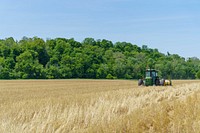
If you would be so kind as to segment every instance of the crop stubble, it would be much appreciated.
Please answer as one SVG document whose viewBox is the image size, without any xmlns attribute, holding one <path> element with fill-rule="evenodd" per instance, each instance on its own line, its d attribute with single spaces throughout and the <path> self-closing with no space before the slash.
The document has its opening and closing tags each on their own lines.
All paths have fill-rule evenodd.
<svg viewBox="0 0 200 133">
<path fill-rule="evenodd" d="M 174 86 L 170 87 L 138 87 L 136 81 L 126 80 L 15 80 L 11 81 L 3 80 L 0 83 L 0 132 L 64 132 L 200 132 L 200 82 L 195 80 L 181 81 L 173 81 Z"/>
</svg>

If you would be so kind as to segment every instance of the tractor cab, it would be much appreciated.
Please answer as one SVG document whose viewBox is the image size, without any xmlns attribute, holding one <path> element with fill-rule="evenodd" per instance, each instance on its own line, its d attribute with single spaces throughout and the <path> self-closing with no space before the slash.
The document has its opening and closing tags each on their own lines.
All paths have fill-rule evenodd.
<svg viewBox="0 0 200 133">
<path fill-rule="evenodd" d="M 146 72 L 146 76 L 144 77 L 153 77 L 151 78 L 156 77 L 157 77 L 157 71 L 154 69 L 147 69 Z"/>
<path fill-rule="evenodd" d="M 154 69 L 147 69 L 145 75 L 145 80 L 144 85 L 146 86 L 159 85 L 160 84 L 159 81 L 159 77 L 157 75 L 158 71 Z"/>
</svg>

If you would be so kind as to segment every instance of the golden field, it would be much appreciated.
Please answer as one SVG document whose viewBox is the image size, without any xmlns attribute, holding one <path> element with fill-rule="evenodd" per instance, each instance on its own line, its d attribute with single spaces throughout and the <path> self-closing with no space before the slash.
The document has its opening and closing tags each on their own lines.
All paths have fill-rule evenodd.
<svg viewBox="0 0 200 133">
<path fill-rule="evenodd" d="M 188 132 L 196 133 L 200 132 L 200 81 L 173 81 L 173 86 L 163 87 L 137 87 L 137 81 L 125 80 L 12 80 L 14 81 L 0 80 L 0 133 L 52 133 L 67 133 L 69 132 L 74 133 L 113 132 L 134 132 L 138 133 L 143 132 L 157 132 L 190 133 Z"/>
</svg>

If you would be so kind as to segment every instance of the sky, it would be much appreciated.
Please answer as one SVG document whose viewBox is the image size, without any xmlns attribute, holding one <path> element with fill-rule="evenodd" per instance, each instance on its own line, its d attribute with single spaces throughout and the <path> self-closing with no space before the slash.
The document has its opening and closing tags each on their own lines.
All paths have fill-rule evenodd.
<svg viewBox="0 0 200 133">
<path fill-rule="evenodd" d="M 0 0 L 0 39 L 4 39 L 10 37 L 14 37 L 14 39 L 19 40 L 23 37 L 32 37 L 36 36 L 44 39 L 51 38 L 53 39 L 58 37 L 73 38 L 78 41 L 82 42 L 85 38 L 90 37 L 96 39 L 105 39 L 113 41 L 114 43 L 119 41 L 121 42 L 125 41 L 139 46 L 146 45 L 150 48 L 156 48 L 161 52 L 165 54 L 168 52 L 172 54 L 178 54 L 181 56 L 186 58 L 191 57 L 196 57 L 200 58 L 200 1 L 198 0 Z"/>
</svg>

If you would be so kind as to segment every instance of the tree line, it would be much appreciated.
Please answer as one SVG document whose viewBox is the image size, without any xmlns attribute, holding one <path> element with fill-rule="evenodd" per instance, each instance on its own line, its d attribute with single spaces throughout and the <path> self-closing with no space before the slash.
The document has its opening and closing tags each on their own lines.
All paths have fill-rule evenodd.
<svg viewBox="0 0 200 133">
<path fill-rule="evenodd" d="M 145 68 L 154 68 L 158 70 L 161 77 L 175 79 L 191 79 L 200 78 L 200 61 L 198 58 L 194 57 L 186 59 L 176 54 L 167 53 L 166 55 L 160 52 L 156 49 L 149 48 L 146 44 L 141 47 L 125 42 L 118 42 L 114 43 L 111 41 L 104 39 L 100 40 L 96 40 L 92 38 L 86 38 L 81 42 L 76 41 L 73 39 L 59 38 L 43 40 L 42 38 L 34 37 L 32 38 L 24 37 L 20 40 L 16 41 L 12 37 L 0 40 L 0 79 L 65 79 L 74 78 L 109 79 L 136 79 L 144 77 Z"/>
</svg>

